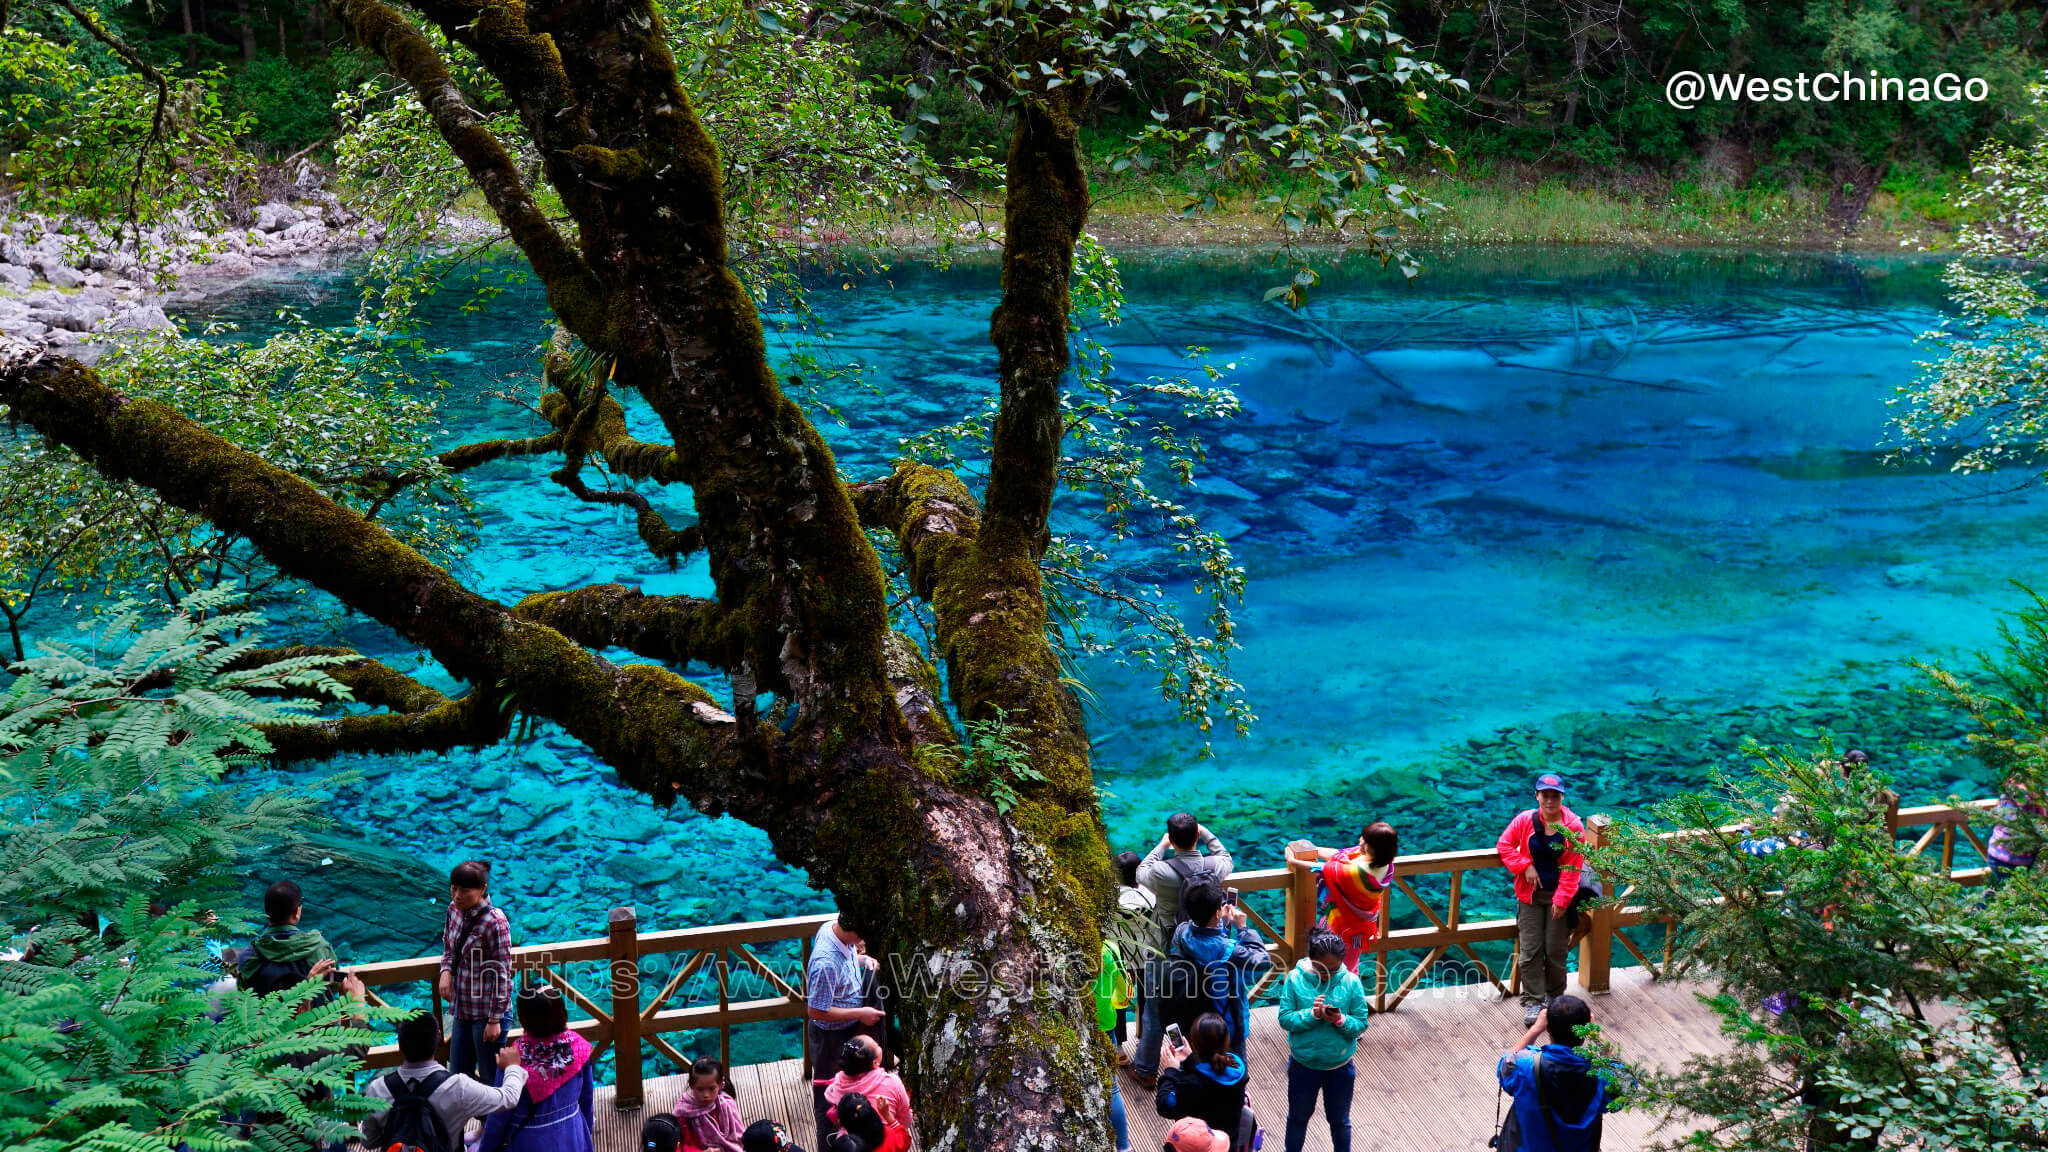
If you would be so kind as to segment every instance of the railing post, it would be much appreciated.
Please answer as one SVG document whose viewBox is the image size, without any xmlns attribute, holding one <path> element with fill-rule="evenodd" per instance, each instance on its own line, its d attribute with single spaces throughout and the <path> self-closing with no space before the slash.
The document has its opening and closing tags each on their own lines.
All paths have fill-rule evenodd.
<svg viewBox="0 0 2048 1152">
<path fill-rule="evenodd" d="M 800 1017 L 801 1055 L 801 1067 L 803 1079 L 809 1081 L 812 1076 L 814 1055 L 811 1049 L 811 1029 L 809 1025 L 808 1000 L 804 1012 Z M 801 939 L 799 948 L 801 964 L 797 988 L 808 996 L 808 972 L 815 935 L 806 935 Z"/>
<path fill-rule="evenodd" d="M 1900 804 L 1898 795 L 1887 788 L 1878 795 L 1884 806 L 1884 823 L 1887 833 L 1895 839 L 1899 825 L 1899 812 Z"/>
<path fill-rule="evenodd" d="M 1316 872 L 1314 866 L 1319 858 L 1313 845 L 1306 841 L 1295 841 L 1288 845 L 1286 855 L 1289 877 L 1285 901 L 1285 958 L 1290 968 L 1308 955 L 1308 941 L 1316 919 Z"/>
<path fill-rule="evenodd" d="M 1604 995 L 1611 991 L 1611 964 L 1616 908 L 1603 904 L 1590 913 L 1590 926 L 1580 944 L 1579 967 L 1579 983 L 1587 994 Z M 1606 845 L 1611 834 L 1612 819 L 1603 814 L 1595 814 L 1585 819 L 1583 841 L 1586 846 L 1596 848 Z"/>
<path fill-rule="evenodd" d="M 612 909 L 609 916 L 607 956 L 611 967 L 612 1013 L 612 1046 L 615 1064 L 614 1106 L 622 1111 L 639 1109 L 643 1102 L 640 1020 L 637 923 L 634 909 L 630 906 Z"/>
</svg>

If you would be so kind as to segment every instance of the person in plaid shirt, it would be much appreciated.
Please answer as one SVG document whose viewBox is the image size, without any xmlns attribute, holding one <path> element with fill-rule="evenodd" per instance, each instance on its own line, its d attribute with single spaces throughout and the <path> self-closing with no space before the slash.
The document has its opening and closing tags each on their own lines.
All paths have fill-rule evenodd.
<svg viewBox="0 0 2048 1152">
<path fill-rule="evenodd" d="M 511 1024 L 512 994 L 511 942 L 508 919 L 502 910 L 489 903 L 489 864 L 469 860 L 453 868 L 450 880 L 450 902 L 446 921 L 438 987 L 442 999 L 453 1006 L 455 1025 L 450 1035 L 450 1069 L 486 1084 L 496 1084 L 496 1055 Z"/>
</svg>

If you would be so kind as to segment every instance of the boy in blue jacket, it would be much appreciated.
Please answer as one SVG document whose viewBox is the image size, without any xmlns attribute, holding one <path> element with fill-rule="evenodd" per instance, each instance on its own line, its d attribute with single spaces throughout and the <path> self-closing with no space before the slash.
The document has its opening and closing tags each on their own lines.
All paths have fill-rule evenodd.
<svg viewBox="0 0 2048 1152">
<path fill-rule="evenodd" d="M 1564 995 L 1553 999 L 1522 1039 L 1520 1050 L 1503 1054 L 1496 1071 L 1501 1086 L 1512 1098 L 1512 1106 L 1497 1143 L 1498 1152 L 1599 1152 L 1603 1118 L 1608 1102 L 1609 1086 L 1577 1049 L 1584 1042 L 1577 1029 L 1591 1024 L 1590 1007 L 1576 996 Z M 1537 1048 L 1535 1041 L 1547 1031 L 1550 1042 Z"/>
<path fill-rule="evenodd" d="M 1249 991 L 1273 962 L 1258 931 L 1245 926 L 1246 914 L 1218 883 L 1203 882 L 1191 887 L 1184 900 L 1190 919 L 1177 925 L 1168 954 L 1190 961 L 1201 974 L 1201 988 L 1208 996 L 1211 1008 L 1229 1024 L 1230 1049 L 1241 1058 L 1245 1056 L 1249 1019 Z"/>
<path fill-rule="evenodd" d="M 1285 978 L 1279 998 L 1278 1019 L 1289 1040 L 1288 1093 L 1285 1152 L 1302 1152 L 1319 1092 L 1322 1097 L 1334 1152 L 1351 1152 L 1350 1111 L 1356 1072 L 1352 1060 L 1359 1039 L 1368 1026 L 1368 1008 L 1361 980 L 1345 966 L 1347 942 L 1333 932 L 1317 931 L 1309 935 L 1307 954 Z"/>
</svg>

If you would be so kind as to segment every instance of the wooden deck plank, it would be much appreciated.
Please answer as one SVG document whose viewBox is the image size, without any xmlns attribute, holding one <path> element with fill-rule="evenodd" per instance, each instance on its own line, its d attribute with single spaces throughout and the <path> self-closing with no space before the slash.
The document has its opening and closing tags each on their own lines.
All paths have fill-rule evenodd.
<svg viewBox="0 0 2048 1152">
<path fill-rule="evenodd" d="M 1495 1061 L 1522 1033 L 1520 1005 L 1498 1000 L 1490 985 L 1416 990 L 1397 1011 L 1373 1015 L 1360 1051 L 1352 1111 L 1353 1147 L 1422 1152 L 1483 1152 L 1496 1124 Z M 1615 968 L 1610 994 L 1589 998 L 1596 1021 L 1629 1059 L 1670 1068 L 1689 1055 L 1721 1048 L 1715 1016 L 1693 996 L 1699 983 L 1655 981 L 1641 968 Z M 750 1122 L 765 1115 L 780 1121 L 797 1142 L 808 1148 L 815 1140 L 810 1091 L 796 1059 L 733 1069 L 733 1080 L 742 1115 Z M 1273 1007 L 1255 1009 L 1248 1053 L 1252 1074 L 1250 1101 L 1266 1131 L 1266 1152 L 1280 1152 L 1286 1117 L 1286 1041 Z M 1152 1094 L 1119 1074 L 1134 1150 L 1159 1148 L 1169 1121 L 1156 1116 Z M 1631 1152 L 1682 1134 L 1679 1127 L 1655 1132 L 1655 1116 L 1620 1112 L 1608 1118 L 1603 1145 L 1609 1152 Z M 598 1089 L 597 1152 L 635 1152 L 643 1111 L 619 1112 L 611 1107 L 611 1089 Z M 668 1110 L 684 1089 L 685 1077 L 654 1078 L 645 1083 L 646 1108 Z M 1327 1122 L 1319 1112 L 1308 1128 L 1306 1152 L 1331 1152 Z"/>
</svg>

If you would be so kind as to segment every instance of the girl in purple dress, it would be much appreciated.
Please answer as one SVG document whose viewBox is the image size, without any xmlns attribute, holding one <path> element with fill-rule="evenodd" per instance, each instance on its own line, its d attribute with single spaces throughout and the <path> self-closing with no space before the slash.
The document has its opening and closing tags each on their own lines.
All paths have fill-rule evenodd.
<svg viewBox="0 0 2048 1152">
<path fill-rule="evenodd" d="M 567 1029 L 566 1003 L 553 987 L 522 990 L 517 999 L 517 1015 L 523 1034 L 518 1042 L 528 1078 L 522 1099 L 510 1110 L 488 1115 L 476 1152 L 594 1152 L 592 1133 L 593 1121 L 591 1047 L 583 1037 Z"/>
</svg>

